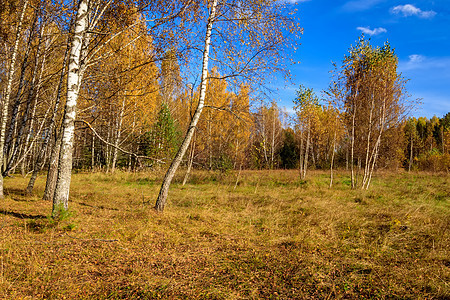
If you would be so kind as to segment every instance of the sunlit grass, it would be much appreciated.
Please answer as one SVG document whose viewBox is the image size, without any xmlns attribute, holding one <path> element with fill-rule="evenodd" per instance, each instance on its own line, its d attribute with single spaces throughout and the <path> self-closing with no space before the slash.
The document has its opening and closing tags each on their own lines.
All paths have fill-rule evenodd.
<svg viewBox="0 0 450 300">
<path fill-rule="evenodd" d="M 183 174 L 179 174 L 171 188 L 168 205 L 163 215 L 152 210 L 163 175 L 150 172 L 145 173 L 73 174 L 69 216 L 58 223 L 49 218 L 52 203 L 40 200 L 45 182 L 41 177 L 36 184 L 36 196 L 21 194 L 28 181 L 20 177 L 6 179 L 7 198 L 0 202 L 1 241 L 0 298 L 46 298 L 57 299 L 114 298 L 174 298 L 261 299 L 270 298 L 291 299 L 314 298 L 450 298 L 450 217 L 450 176 L 419 173 L 377 174 L 369 191 L 350 190 L 348 173 L 338 171 L 334 187 L 330 190 L 328 172 L 312 172 L 306 180 L 299 180 L 298 171 L 242 171 L 237 182 L 238 173 L 217 173 L 196 171 L 186 186 L 181 185 Z"/>
</svg>

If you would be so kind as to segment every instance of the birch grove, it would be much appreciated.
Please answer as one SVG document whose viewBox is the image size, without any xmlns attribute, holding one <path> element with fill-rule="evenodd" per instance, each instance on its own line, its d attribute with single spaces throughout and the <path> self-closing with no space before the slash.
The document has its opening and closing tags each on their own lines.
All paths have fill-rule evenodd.
<svg viewBox="0 0 450 300">
<path fill-rule="evenodd" d="M 294 49 L 302 30 L 286 9 L 291 5 L 280 1 L 163 1 L 135 3 L 118 0 L 80 0 L 73 3 L 49 3 L 44 1 L 10 0 L 15 4 L 2 11 L 0 82 L 1 115 L 0 136 L 0 197 L 4 197 L 4 177 L 8 182 L 8 176 L 30 176 L 26 193 L 41 193 L 35 186 L 39 175 L 47 175 L 43 199 L 52 201 L 52 217 L 59 218 L 69 210 L 70 183 L 73 170 L 108 173 L 140 170 L 166 171 L 154 208 L 162 212 L 168 203 L 169 189 L 177 170 L 181 168 L 184 176 L 183 185 L 189 186 L 191 171 L 197 169 L 226 173 L 231 170 L 239 171 L 236 187 L 243 169 L 298 168 L 301 182 L 306 182 L 309 170 L 326 170 L 330 172 L 330 188 L 337 169 L 348 169 L 350 188 L 369 189 L 375 172 L 381 168 L 405 168 L 411 171 L 422 169 L 446 171 L 450 145 L 450 117 L 406 119 L 408 102 L 404 79 L 398 72 L 398 58 L 389 44 L 376 47 L 362 37 L 334 69 L 329 90 L 316 92 L 301 83 L 293 103 L 294 112 L 288 115 L 268 86 L 268 80 L 281 74 L 289 77 L 287 49 Z"/>
</svg>

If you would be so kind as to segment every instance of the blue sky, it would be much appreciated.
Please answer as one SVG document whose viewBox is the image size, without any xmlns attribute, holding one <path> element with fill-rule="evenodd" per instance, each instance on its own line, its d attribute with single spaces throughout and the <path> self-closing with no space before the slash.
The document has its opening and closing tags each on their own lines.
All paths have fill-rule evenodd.
<svg viewBox="0 0 450 300">
<path fill-rule="evenodd" d="M 380 0 L 355 0 L 351 1 L 327 0 L 289 0 L 298 10 L 298 16 L 304 31 L 298 49 L 292 56 L 301 64 L 291 66 L 294 84 L 280 89 L 278 93 L 279 105 L 290 111 L 297 87 L 301 84 L 313 88 L 319 96 L 322 90 L 326 89 L 330 80 L 329 72 L 332 68 L 332 61 L 340 63 L 350 46 L 355 43 L 363 31 L 370 38 L 373 45 L 382 45 L 387 39 L 395 50 L 399 60 L 399 70 L 405 78 L 410 80 L 407 84 L 407 90 L 413 99 L 422 98 L 422 104 L 411 114 L 416 117 L 423 116 L 430 118 L 434 115 L 441 117 L 450 111 L 450 0 L 418 0 L 414 1 Z"/>
</svg>

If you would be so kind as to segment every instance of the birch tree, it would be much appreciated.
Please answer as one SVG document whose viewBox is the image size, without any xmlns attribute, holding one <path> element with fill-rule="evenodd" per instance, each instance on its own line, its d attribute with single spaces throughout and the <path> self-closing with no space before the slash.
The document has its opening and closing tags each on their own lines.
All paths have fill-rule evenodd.
<svg viewBox="0 0 450 300">
<path fill-rule="evenodd" d="M 207 21 L 202 63 L 202 70 L 199 101 L 184 139 L 164 178 L 158 197 L 156 201 L 155 208 L 158 211 L 163 211 L 166 204 L 170 185 L 174 175 L 183 158 L 184 155 L 188 148 L 200 117 L 203 110 L 206 93 L 206 87 L 208 71 L 209 54 L 210 48 L 212 28 L 216 19 L 216 13 L 218 2 L 218 0 L 213 0 L 209 13 L 208 19 Z"/>
<path fill-rule="evenodd" d="M 23 3 L 22 9 L 18 17 L 17 27 L 15 37 L 14 44 L 12 48 L 8 71 L 6 86 L 4 93 L 2 95 L 2 104 L 1 110 L 2 114 L 0 128 L 0 166 L 4 165 L 3 164 L 4 158 L 4 151 L 6 127 L 8 116 L 9 106 L 11 97 L 13 81 L 16 69 L 16 60 L 17 58 L 19 45 L 22 33 L 22 29 L 25 13 L 27 9 L 29 1 L 25 0 Z M 4 198 L 3 185 L 3 176 L 0 171 L 0 198 Z"/>
<path fill-rule="evenodd" d="M 170 184 L 177 169 L 188 147 L 204 106 L 209 65 L 209 57 L 211 54 L 213 66 L 217 66 L 222 78 L 236 79 L 242 78 L 254 84 L 262 84 L 264 77 L 263 75 L 275 70 L 282 71 L 288 59 L 280 54 L 287 47 L 293 46 L 293 41 L 286 39 L 289 35 L 297 39 L 296 35 L 300 30 L 297 23 L 286 13 L 285 4 L 278 1 L 241 1 L 213 0 L 202 3 L 198 2 L 199 7 L 197 20 L 204 20 L 194 25 L 207 28 L 203 33 L 204 39 L 201 47 L 202 51 L 202 60 L 200 94 L 197 107 L 188 130 L 179 150 L 165 176 L 155 206 L 155 210 L 162 211 L 166 204 Z"/>
<path fill-rule="evenodd" d="M 299 125 L 299 130 L 301 130 L 301 143 L 300 155 L 302 156 L 300 159 L 300 178 L 305 180 L 309 163 L 309 159 L 311 152 L 311 142 L 314 129 L 318 118 L 318 114 L 320 109 L 318 97 L 314 93 L 313 89 L 305 87 L 301 84 L 297 93 L 297 97 L 294 101 L 294 108 L 297 113 L 297 121 Z M 303 142 L 303 138 L 307 138 L 305 142 Z M 303 151 L 303 144 L 305 144 L 305 147 Z"/>
<path fill-rule="evenodd" d="M 351 143 L 351 155 L 350 159 L 351 167 L 352 189 L 357 186 L 357 177 L 354 171 L 354 165 L 356 160 L 363 170 L 361 181 L 359 186 L 363 189 L 368 189 L 380 152 L 381 145 L 387 129 L 397 126 L 405 116 L 405 110 L 408 100 L 405 96 L 405 81 L 397 71 L 398 60 L 391 46 L 387 43 L 380 47 L 374 47 L 362 36 L 356 45 L 349 49 L 349 54 L 344 58 L 341 70 L 337 71 L 334 86 L 341 91 L 334 93 L 341 98 L 345 112 L 345 121 L 347 130 Z"/>
<path fill-rule="evenodd" d="M 75 127 L 74 124 L 76 116 L 76 108 L 84 66 L 81 65 L 81 56 L 83 45 L 86 41 L 85 36 L 88 25 L 88 0 L 81 0 L 78 5 L 78 9 L 76 14 L 75 21 L 74 30 L 69 57 L 68 73 L 67 78 L 67 90 L 65 112 L 63 121 L 62 138 L 58 166 L 58 175 L 54 193 L 52 215 L 55 218 L 59 218 L 61 214 L 68 210 L 68 205 L 72 166 L 72 153 Z"/>
</svg>

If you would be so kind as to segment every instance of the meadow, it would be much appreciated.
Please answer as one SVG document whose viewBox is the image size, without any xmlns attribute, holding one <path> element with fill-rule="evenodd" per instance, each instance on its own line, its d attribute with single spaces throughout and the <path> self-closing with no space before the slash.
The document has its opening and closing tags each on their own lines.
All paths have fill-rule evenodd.
<svg viewBox="0 0 450 300">
<path fill-rule="evenodd" d="M 300 180 L 298 171 L 248 171 L 221 173 L 195 170 L 186 186 L 181 184 L 183 174 L 179 174 L 171 188 L 168 205 L 163 213 L 154 212 L 153 207 L 162 178 L 160 173 L 78 173 L 73 175 L 68 215 L 56 222 L 50 218 L 51 202 L 41 200 L 46 177 L 38 178 L 34 195 L 28 196 L 23 192 L 29 179 L 18 176 L 5 179 L 6 198 L 0 201 L 0 298 L 11 299 L 404 299 L 450 299 L 450 176 L 446 174 L 416 173 L 376 173 L 369 191 L 351 190 L 348 173 L 339 170 L 335 176 L 334 186 L 329 189 L 329 173 L 312 171 L 306 180 Z"/>
</svg>

